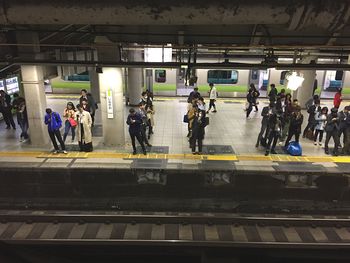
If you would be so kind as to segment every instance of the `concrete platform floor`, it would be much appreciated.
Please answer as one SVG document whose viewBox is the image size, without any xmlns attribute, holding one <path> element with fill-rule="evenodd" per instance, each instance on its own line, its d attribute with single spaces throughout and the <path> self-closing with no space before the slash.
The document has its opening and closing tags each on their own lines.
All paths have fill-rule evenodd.
<svg viewBox="0 0 350 263">
<path fill-rule="evenodd" d="M 260 129 L 261 117 L 261 108 L 267 105 L 267 100 L 260 100 L 259 112 L 251 112 L 251 119 L 247 120 L 243 110 L 245 99 L 219 99 L 217 106 L 218 112 L 209 114 L 210 120 L 210 124 L 206 129 L 206 134 L 204 142 L 203 142 L 210 154 L 264 155 L 264 149 L 255 147 L 256 140 Z M 186 98 L 156 98 L 154 103 L 156 113 L 154 117 L 155 121 L 154 134 L 149 142 L 160 150 L 155 152 L 167 154 L 190 154 L 191 150 L 189 147 L 187 135 L 187 124 L 182 122 L 187 106 Z M 0 147 L 1 151 L 48 151 L 52 150 L 52 145 L 45 148 L 37 148 L 33 147 L 28 143 L 20 143 L 19 140 L 20 129 L 14 130 L 6 130 L 4 122 L 0 121 Z M 127 125 L 125 125 L 125 139 L 126 143 L 124 147 L 110 148 L 103 145 L 101 118 L 101 111 L 97 109 L 93 143 L 95 152 L 102 151 L 115 151 L 121 153 L 128 153 L 132 151 L 130 139 L 127 130 Z M 62 113 L 67 101 L 78 102 L 78 97 L 74 95 L 67 95 L 55 96 L 49 95 L 47 101 L 47 105 L 55 111 Z M 313 145 L 311 141 L 305 139 L 301 139 L 301 143 L 303 148 L 303 155 L 308 156 L 325 156 L 323 147 Z M 70 134 L 67 139 L 68 149 L 77 149 L 77 141 L 71 143 Z M 304 111 L 304 119 L 303 128 L 307 123 L 307 113 Z M 331 106 L 332 101 L 323 101 L 324 105 Z M 222 146 L 223 152 L 213 149 Z M 283 154 L 281 147 L 277 147 L 278 153 Z M 127 116 L 129 107 L 125 107 L 125 116 Z M 342 106 L 350 104 L 350 102 L 343 101 Z M 332 141 L 329 147 L 333 147 Z"/>
</svg>

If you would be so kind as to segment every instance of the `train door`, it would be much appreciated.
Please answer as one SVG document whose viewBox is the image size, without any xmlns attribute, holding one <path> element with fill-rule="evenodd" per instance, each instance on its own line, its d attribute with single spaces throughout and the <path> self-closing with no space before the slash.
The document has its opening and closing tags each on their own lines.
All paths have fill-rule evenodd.
<svg viewBox="0 0 350 263">
<path fill-rule="evenodd" d="M 340 70 L 335 71 L 333 70 L 329 70 L 325 72 L 323 85 L 322 89 L 322 93 L 323 97 L 333 97 L 335 92 L 339 89 L 342 88 L 343 88 L 343 82 L 344 72 Z"/>
<path fill-rule="evenodd" d="M 253 84 L 260 90 L 266 90 L 268 85 L 268 83 L 269 75 L 267 70 L 252 70 L 250 71 L 249 84 Z"/>
<path fill-rule="evenodd" d="M 176 69 L 176 95 L 179 96 L 188 96 L 190 92 L 191 92 L 193 87 L 186 86 L 185 83 L 185 79 L 186 69 L 184 68 L 178 68 L 180 69 Z"/>
<path fill-rule="evenodd" d="M 145 74 L 146 72 L 145 76 L 145 80 L 146 90 L 148 90 L 152 92 L 153 92 L 153 69 L 146 69 Z"/>
</svg>

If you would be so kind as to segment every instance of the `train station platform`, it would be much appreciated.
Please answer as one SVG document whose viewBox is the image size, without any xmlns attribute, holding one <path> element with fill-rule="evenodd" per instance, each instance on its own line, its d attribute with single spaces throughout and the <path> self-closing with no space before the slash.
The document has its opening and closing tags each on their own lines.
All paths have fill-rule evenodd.
<svg viewBox="0 0 350 263">
<path fill-rule="evenodd" d="M 260 130 L 261 116 L 261 110 L 267 104 L 267 100 L 260 100 L 259 112 L 251 112 L 251 119 L 246 119 L 243 110 L 245 99 L 219 99 L 217 103 L 218 113 L 209 113 L 210 123 L 206 128 L 203 151 L 203 155 L 192 155 L 187 136 L 187 124 L 181 122 L 188 106 L 185 98 L 156 97 L 154 102 L 155 112 L 155 122 L 154 133 L 149 141 L 153 146 L 148 148 L 148 154 L 145 156 L 141 154 L 135 155 L 130 154 L 132 150 L 130 138 L 125 124 L 125 146 L 113 148 L 103 146 L 101 118 L 101 110 L 97 110 L 95 126 L 93 130 L 93 137 L 94 151 L 90 153 L 78 152 L 79 148 L 76 141 L 72 142 L 68 134 L 66 145 L 69 154 L 53 154 L 51 145 L 41 148 L 32 147 L 28 142 L 19 143 L 19 130 L 4 130 L 4 123 L 0 123 L 0 167 L 33 167 L 88 168 L 156 169 L 201 170 L 229 170 L 271 172 L 292 172 L 347 173 L 350 169 L 350 156 L 336 156 L 325 155 L 323 147 L 313 145 L 312 141 L 301 138 L 301 143 L 303 150 L 303 155 L 299 157 L 290 156 L 284 153 L 281 145 L 276 147 L 277 155 L 264 156 L 264 149 L 255 147 L 256 139 Z M 47 105 L 57 112 L 62 113 L 67 101 L 78 102 L 78 95 L 48 95 Z M 303 129 L 307 123 L 307 113 L 304 111 L 304 118 Z M 331 107 L 331 101 L 322 101 L 323 105 Z M 127 116 L 129 107 L 125 106 L 125 116 Z M 350 104 L 347 100 L 342 102 L 343 106 Z M 137 151 L 141 153 L 140 146 Z"/>
</svg>

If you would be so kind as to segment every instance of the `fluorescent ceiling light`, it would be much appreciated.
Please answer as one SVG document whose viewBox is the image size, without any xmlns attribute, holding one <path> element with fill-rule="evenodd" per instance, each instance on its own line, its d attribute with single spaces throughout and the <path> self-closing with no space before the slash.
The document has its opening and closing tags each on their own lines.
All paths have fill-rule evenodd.
<svg viewBox="0 0 350 263">
<path fill-rule="evenodd" d="M 287 88 L 294 91 L 298 89 L 302 84 L 304 80 L 304 78 L 300 76 L 298 76 L 296 72 L 292 72 L 292 74 L 286 77 L 288 81 Z"/>
</svg>

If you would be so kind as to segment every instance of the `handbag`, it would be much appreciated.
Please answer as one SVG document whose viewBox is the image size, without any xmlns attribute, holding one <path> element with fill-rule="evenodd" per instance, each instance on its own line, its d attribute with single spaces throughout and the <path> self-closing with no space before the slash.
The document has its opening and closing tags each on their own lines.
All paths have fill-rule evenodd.
<svg viewBox="0 0 350 263">
<path fill-rule="evenodd" d="M 314 133 L 312 129 L 308 129 L 306 133 L 306 136 L 305 137 L 310 140 L 314 140 Z"/>
<path fill-rule="evenodd" d="M 183 118 L 183 122 L 185 123 L 189 123 L 189 119 L 187 114 L 185 114 Z"/>
<path fill-rule="evenodd" d="M 209 125 L 209 117 L 205 117 L 204 123 L 204 127 L 205 127 Z"/>
<path fill-rule="evenodd" d="M 77 125 L 77 123 L 75 119 L 71 118 L 67 119 L 69 120 L 71 127 L 76 127 Z"/>
</svg>

